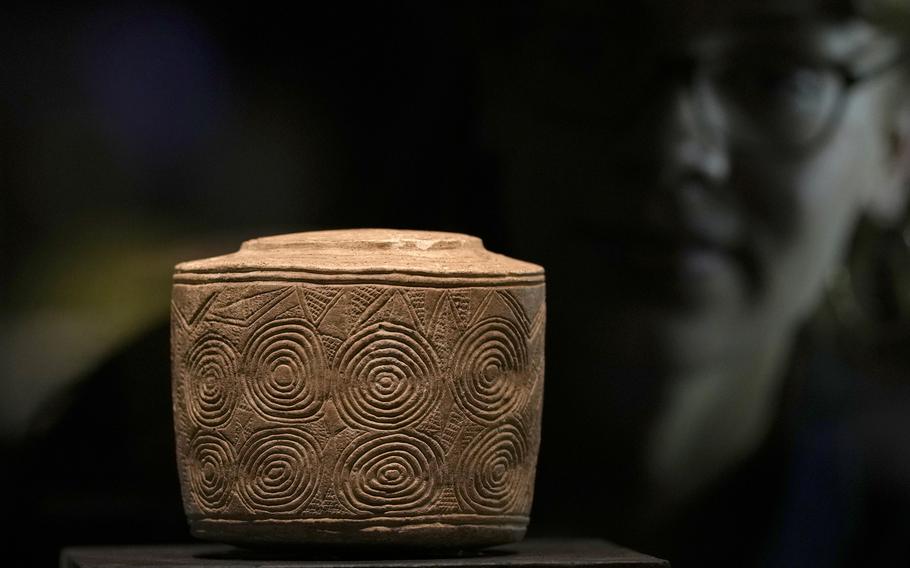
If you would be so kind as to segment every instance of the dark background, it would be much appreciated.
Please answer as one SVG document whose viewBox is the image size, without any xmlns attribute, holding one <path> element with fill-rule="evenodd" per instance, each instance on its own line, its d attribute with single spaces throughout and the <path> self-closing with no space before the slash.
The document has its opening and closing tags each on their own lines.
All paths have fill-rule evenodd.
<svg viewBox="0 0 910 568">
<path fill-rule="evenodd" d="M 362 226 L 449 230 L 479 235 L 490 250 L 529 259 L 509 237 L 502 161 L 488 145 L 491 84 L 482 80 L 490 62 L 522 25 L 528 10 L 521 2 L 339 2 L 280 4 L 99 3 L 70 6 L 32 5 L 0 11 L 0 255 L 0 475 L 11 565 L 53 566 L 61 545 L 178 542 L 190 539 L 180 500 L 172 434 L 167 320 L 171 273 L 176 262 L 234 251 L 245 238 L 286 232 Z M 578 412 L 553 350 L 570 340 L 548 332 L 547 401 L 532 533 L 589 532 L 616 539 L 625 520 L 617 498 L 624 487 L 585 445 L 597 435 L 601 417 Z M 716 507 L 674 536 L 692 547 L 722 545 L 716 555 L 749 554 L 738 539 L 766 521 L 765 495 L 779 494 L 780 486 L 757 488 L 753 481 L 776 483 L 780 460 L 772 454 L 764 468 L 718 495 Z M 892 532 L 875 534 L 902 544 L 909 533 L 907 509 L 889 508 L 896 494 L 909 503 L 905 405 L 900 399 L 891 413 L 874 412 L 872 454 L 889 490 L 879 497 L 887 506 L 871 514 Z M 590 26 L 615 49 L 634 49 L 636 34 L 617 1 L 614 14 Z M 909 327 L 890 334 L 888 377 L 905 393 Z M 808 536 L 835 556 L 824 532 L 825 509 L 811 502 L 797 522 L 820 528 Z M 623 401 L 635 409 L 647 407 L 646 389 L 622 389 Z M 590 417 L 589 438 L 566 443 L 563 434 Z M 548 296 L 550 315 L 572 301 L 570 286 L 562 297 Z M 560 502 L 553 510 L 578 511 L 577 519 L 550 515 L 540 504 Z M 603 458 L 622 462 L 624 453 L 614 448 Z M 560 235 L 549 235 L 547 246 L 560 251 Z M 726 507 L 730 495 L 748 502 Z M 799 524 L 792 532 L 801 539 L 807 534 Z M 601 504 L 615 505 L 607 514 L 599 514 Z M 550 273 L 548 291 L 559 289 Z"/>
<path fill-rule="evenodd" d="M 292 10 L 274 4 L 239 9 L 149 3 L 71 8 L 32 8 L 5 14 L 3 35 L 4 252 L 17 264 L 52 234 L 81 237 L 80 228 L 140 223 L 161 226 L 177 237 L 224 232 L 235 234 L 379 222 L 473 230 L 495 226 L 496 201 L 487 197 L 491 167 L 476 146 L 478 104 L 473 66 L 486 47 L 475 40 L 476 25 L 505 11 L 436 3 L 338 3 L 310 3 Z"/>
<path fill-rule="evenodd" d="M 21 565 L 53 565 L 60 545 L 170 542 L 190 539 L 179 500 L 170 418 L 167 321 L 171 268 L 178 261 L 234 251 L 245 237 L 316 229 L 367 226 L 449 230 L 479 235 L 491 250 L 508 254 L 496 157 L 484 149 L 478 65 L 521 17 L 507 5 L 419 2 L 367 3 L 345 1 L 279 4 L 102 3 L 64 6 L 42 4 L 3 9 L 0 25 L 0 284 L 3 322 L 0 349 L 2 473 L 11 523 L 10 544 Z"/>
</svg>

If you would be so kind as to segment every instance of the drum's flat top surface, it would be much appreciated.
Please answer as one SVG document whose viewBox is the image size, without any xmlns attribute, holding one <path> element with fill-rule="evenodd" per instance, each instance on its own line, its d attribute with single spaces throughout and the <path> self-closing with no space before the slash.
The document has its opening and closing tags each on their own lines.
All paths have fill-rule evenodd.
<svg viewBox="0 0 910 568">
<path fill-rule="evenodd" d="M 176 266 L 177 275 L 190 273 L 203 274 L 260 271 L 283 271 L 334 274 L 367 274 L 390 273 L 439 276 L 480 276 L 491 277 L 500 276 L 543 277 L 543 267 L 487 251 L 479 238 L 455 233 L 388 229 L 351 229 L 343 230 L 304 232 L 253 239 L 244 242 L 237 252 L 222 256 L 182 263 Z"/>
</svg>

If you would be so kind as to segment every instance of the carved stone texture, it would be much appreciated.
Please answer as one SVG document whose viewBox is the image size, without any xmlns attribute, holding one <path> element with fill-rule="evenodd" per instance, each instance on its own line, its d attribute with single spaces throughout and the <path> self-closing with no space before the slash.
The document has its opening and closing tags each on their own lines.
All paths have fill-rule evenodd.
<svg viewBox="0 0 910 568">
<path fill-rule="evenodd" d="M 457 234 L 372 229 L 302 233 L 247 241 L 236 254 L 177 265 L 172 304 L 172 383 L 179 470 L 185 508 L 194 535 L 207 539 L 258 545 L 366 545 L 468 547 L 508 543 L 522 538 L 530 511 L 540 430 L 544 366 L 544 273 L 541 267 L 487 252 L 479 239 Z"/>
</svg>

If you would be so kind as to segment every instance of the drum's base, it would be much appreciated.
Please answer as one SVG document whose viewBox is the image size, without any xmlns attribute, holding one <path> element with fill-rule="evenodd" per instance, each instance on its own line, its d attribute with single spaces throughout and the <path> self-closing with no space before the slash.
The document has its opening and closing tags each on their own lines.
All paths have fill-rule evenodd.
<svg viewBox="0 0 910 568">
<path fill-rule="evenodd" d="M 191 545 L 70 548 L 62 552 L 60 565 L 72 568 L 146 568 L 153 566 L 160 568 L 192 568 L 196 567 L 247 568 L 254 566 L 265 568 L 409 568 L 537 568 L 543 566 L 553 568 L 669 568 L 666 562 L 616 546 L 608 542 L 592 540 L 532 540 L 506 546 L 441 558 L 428 553 L 414 556 L 389 554 L 371 556 L 366 554 L 322 555 L 311 550 L 265 551 L 242 550 L 219 544 L 195 544 Z"/>
<path fill-rule="evenodd" d="M 196 519 L 190 521 L 191 532 L 197 538 L 255 548 L 268 547 L 345 547 L 425 549 L 471 549 L 518 542 L 524 537 L 528 517 L 482 517 L 463 515 L 417 518 L 378 518 L 359 520 L 307 519 L 279 520 L 246 520 Z"/>
</svg>

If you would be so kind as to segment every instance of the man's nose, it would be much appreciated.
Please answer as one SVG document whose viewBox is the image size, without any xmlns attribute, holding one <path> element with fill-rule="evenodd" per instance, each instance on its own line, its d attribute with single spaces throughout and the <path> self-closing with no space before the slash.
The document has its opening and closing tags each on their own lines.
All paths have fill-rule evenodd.
<svg viewBox="0 0 910 568">
<path fill-rule="evenodd" d="M 671 190 L 681 185 L 704 184 L 706 189 L 716 188 L 723 184 L 730 172 L 730 158 L 720 110 L 710 99 L 700 94 L 697 86 L 689 82 L 674 85 L 666 95 L 665 103 L 659 114 L 657 127 L 661 161 L 660 168 L 660 184 Z"/>
</svg>

